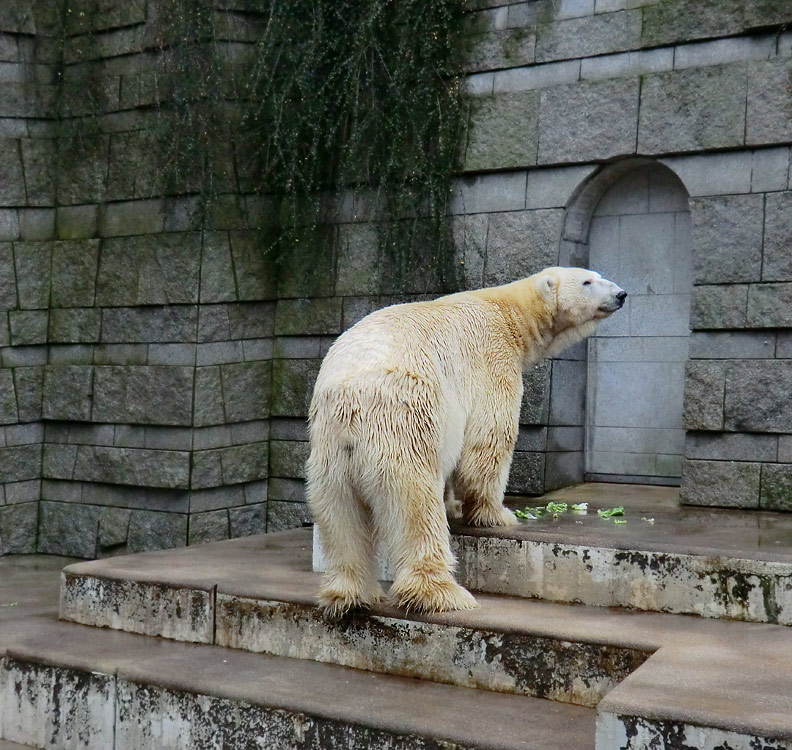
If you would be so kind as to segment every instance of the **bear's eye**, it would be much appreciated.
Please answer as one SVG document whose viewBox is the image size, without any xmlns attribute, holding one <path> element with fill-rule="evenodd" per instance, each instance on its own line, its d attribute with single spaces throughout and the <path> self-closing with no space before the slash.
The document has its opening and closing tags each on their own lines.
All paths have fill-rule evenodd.
<svg viewBox="0 0 792 750">
<path fill-rule="evenodd" d="M 584 286 L 589 285 L 591 285 L 592 281 L 591 280 L 587 280 L 583 282 L 583 284 Z"/>
</svg>

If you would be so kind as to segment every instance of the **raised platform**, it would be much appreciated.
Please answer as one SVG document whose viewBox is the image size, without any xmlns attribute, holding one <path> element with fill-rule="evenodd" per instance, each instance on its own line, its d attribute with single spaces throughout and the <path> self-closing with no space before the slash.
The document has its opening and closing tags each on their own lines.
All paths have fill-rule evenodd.
<svg viewBox="0 0 792 750">
<path fill-rule="evenodd" d="M 480 591 L 561 602 L 705 616 L 756 622 L 792 624 L 792 514 L 679 506 L 679 488 L 610 484 L 587 484 L 556 491 L 532 502 L 588 503 L 588 513 L 567 513 L 523 521 L 517 528 L 477 530 L 453 523 L 452 547 L 459 560 L 457 578 L 469 588 Z M 600 518 L 596 510 L 623 506 L 626 512 L 615 521 Z M 380 560 L 381 578 L 393 578 L 387 562 Z M 315 538 L 314 570 L 322 570 L 321 550 L 317 553 Z M 511 501 L 512 507 L 523 507 L 526 502 Z"/>
<path fill-rule="evenodd" d="M 784 625 L 791 582 L 783 567 L 792 565 L 791 519 L 742 512 L 679 509 L 659 497 L 630 501 L 626 487 L 603 503 L 580 490 L 568 502 L 590 501 L 590 514 L 529 522 L 510 532 L 457 529 L 455 543 L 462 552 L 462 576 L 469 585 L 474 573 L 489 587 L 527 587 L 569 601 L 576 591 L 601 598 L 630 597 L 648 610 L 659 602 L 687 602 L 707 617 L 561 603 L 477 591 L 478 610 L 419 617 L 385 606 L 334 623 L 324 620 L 313 605 L 321 577 L 311 570 L 311 529 L 69 565 L 62 576 L 60 623 L 39 606 L 10 627 L 0 608 L 0 737 L 38 747 L 177 748 L 248 748 L 253 736 L 268 748 L 474 748 L 636 750 L 699 748 L 706 750 L 792 750 L 792 629 Z M 613 525 L 596 516 L 596 506 L 625 505 L 627 524 Z M 739 531 L 770 524 L 770 550 Z M 773 617 L 777 623 L 734 621 L 725 614 L 746 620 Z M 704 585 L 709 581 L 727 581 L 719 589 Z"/>
<path fill-rule="evenodd" d="M 518 695 L 507 695 L 293 659 L 86 627 L 57 620 L 58 571 L 67 560 L 53 558 L 3 558 L 0 567 L 0 750 L 35 748 L 117 750 L 172 750 L 325 749 L 372 750 L 560 750 L 570 747 L 594 750 L 595 710 Z M 154 554 L 178 556 L 158 560 L 172 573 L 182 564 L 180 555 L 195 549 Z M 275 548 L 290 549 L 293 532 L 267 538 Z"/>
<path fill-rule="evenodd" d="M 640 720 L 655 730 L 679 732 L 681 726 L 708 727 L 727 743 L 729 733 L 769 741 L 792 739 L 792 632 L 789 628 L 652 613 L 565 605 L 478 593 L 480 609 L 418 618 L 383 606 L 337 625 L 324 621 L 312 606 L 320 576 L 311 572 L 309 529 L 218 543 L 191 549 L 153 553 L 73 565 L 65 570 L 61 604 L 62 617 L 84 623 L 341 665 L 485 690 L 544 697 L 598 708 L 601 735 L 609 737 Z M 605 738 L 597 748 L 611 747 Z"/>
<path fill-rule="evenodd" d="M 675 613 L 758 622 L 792 624 L 792 514 L 678 506 L 678 489 L 614 484 L 579 485 L 546 495 L 541 502 L 590 503 L 587 515 L 569 514 L 523 522 L 518 528 L 479 530 L 455 527 L 454 547 L 459 560 L 458 578 L 475 590 L 555 601 Z M 596 509 L 623 506 L 625 524 L 599 518 Z"/>
</svg>

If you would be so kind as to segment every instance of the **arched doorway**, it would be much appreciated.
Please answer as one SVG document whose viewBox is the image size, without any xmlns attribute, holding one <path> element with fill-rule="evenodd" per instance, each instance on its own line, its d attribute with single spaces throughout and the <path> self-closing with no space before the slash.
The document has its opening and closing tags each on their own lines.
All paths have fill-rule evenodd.
<svg viewBox="0 0 792 750">
<path fill-rule="evenodd" d="M 679 484 L 684 447 L 683 400 L 685 363 L 688 357 L 690 296 L 692 286 L 690 213 L 686 188 L 670 169 L 657 163 L 643 161 L 605 183 L 607 169 L 602 171 L 597 200 L 590 200 L 588 243 L 589 267 L 620 284 L 630 295 L 624 309 L 602 324 L 588 344 L 585 445 L 585 475 L 587 480 L 669 484 Z"/>
</svg>

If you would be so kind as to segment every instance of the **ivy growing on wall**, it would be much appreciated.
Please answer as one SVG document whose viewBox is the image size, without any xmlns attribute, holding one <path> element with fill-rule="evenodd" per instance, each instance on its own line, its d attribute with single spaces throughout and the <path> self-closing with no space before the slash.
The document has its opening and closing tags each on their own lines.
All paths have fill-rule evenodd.
<svg viewBox="0 0 792 750">
<path fill-rule="evenodd" d="M 461 88 L 464 0 L 172 0 L 168 2 L 149 0 L 147 27 L 142 41 L 153 64 L 141 86 L 141 105 L 152 115 L 148 135 L 156 154 L 157 179 L 149 179 L 153 191 L 199 195 L 206 210 L 219 196 L 239 190 L 265 196 L 274 208 L 260 228 L 276 240 L 265 248 L 285 264 L 301 229 L 332 221 L 342 203 L 348 214 L 376 218 L 382 260 L 394 276 L 421 276 L 430 285 L 448 289 L 457 287 L 447 209 L 451 193 L 451 179 L 458 167 L 466 114 Z M 64 5 L 64 46 L 88 60 L 100 57 L 99 30 L 88 27 L 77 45 L 68 24 L 78 6 L 83 19 L 107 17 L 119 0 L 86 0 Z M 68 98 L 95 100 L 95 115 L 102 113 L 102 72 L 85 64 L 85 81 L 76 73 L 81 66 L 72 64 L 61 113 L 73 110 Z"/>
</svg>

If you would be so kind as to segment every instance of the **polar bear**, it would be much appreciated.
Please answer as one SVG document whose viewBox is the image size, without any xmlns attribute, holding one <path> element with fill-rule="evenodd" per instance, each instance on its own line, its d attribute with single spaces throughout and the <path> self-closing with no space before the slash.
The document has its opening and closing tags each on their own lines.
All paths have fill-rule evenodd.
<svg viewBox="0 0 792 750">
<path fill-rule="evenodd" d="M 627 295 L 618 285 L 587 269 L 554 267 L 506 285 L 453 294 L 430 301 L 390 306 L 372 313 L 341 335 L 326 354 L 317 379 L 310 408 L 310 455 L 307 465 L 307 495 L 324 551 L 326 570 L 318 602 L 331 618 L 376 602 L 385 595 L 376 577 L 375 539 L 388 554 L 396 572 L 390 593 L 396 606 L 428 613 L 477 607 L 474 597 L 453 579 L 454 564 L 445 509 L 459 499 L 467 524 L 482 527 L 513 525 L 517 519 L 502 503 L 518 429 L 523 369 L 530 363 L 555 354 L 592 333 L 597 322 L 621 308 Z"/>
</svg>

